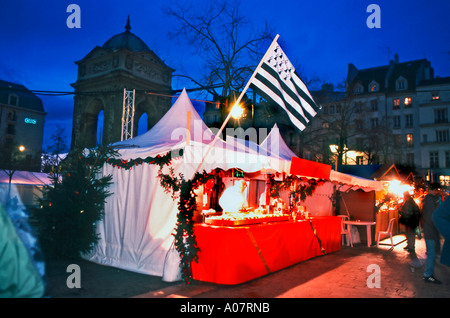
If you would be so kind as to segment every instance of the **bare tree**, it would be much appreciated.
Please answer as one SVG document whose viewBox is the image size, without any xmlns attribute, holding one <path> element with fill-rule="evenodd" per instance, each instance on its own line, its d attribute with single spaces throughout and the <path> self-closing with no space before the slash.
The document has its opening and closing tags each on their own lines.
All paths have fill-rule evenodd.
<svg viewBox="0 0 450 318">
<path fill-rule="evenodd" d="M 236 0 L 232 1 L 214 0 L 208 3 L 207 7 L 199 6 L 194 7 L 183 2 L 177 1 L 165 10 L 166 14 L 178 20 L 178 27 L 170 34 L 171 38 L 185 39 L 195 48 L 198 56 L 203 62 L 202 72 L 198 78 L 184 71 L 180 74 L 175 75 L 191 80 L 194 84 L 216 97 L 220 96 L 228 97 L 231 92 L 241 90 L 262 56 L 269 40 L 273 39 L 273 34 L 267 24 L 261 30 L 255 31 L 240 10 L 240 2 Z"/>
</svg>

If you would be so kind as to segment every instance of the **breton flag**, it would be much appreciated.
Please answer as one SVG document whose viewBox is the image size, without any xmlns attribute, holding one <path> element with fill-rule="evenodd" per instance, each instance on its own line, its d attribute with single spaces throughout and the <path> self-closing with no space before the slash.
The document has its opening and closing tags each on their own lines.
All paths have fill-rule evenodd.
<svg viewBox="0 0 450 318">
<path fill-rule="evenodd" d="M 314 100 L 309 91 L 296 72 L 295 69 L 277 42 L 278 34 L 262 60 L 254 75 L 250 81 L 250 86 L 252 90 L 266 100 L 271 101 L 277 104 L 285 110 L 293 124 L 301 130 L 304 130 L 309 121 L 315 116 L 320 107 Z"/>
</svg>

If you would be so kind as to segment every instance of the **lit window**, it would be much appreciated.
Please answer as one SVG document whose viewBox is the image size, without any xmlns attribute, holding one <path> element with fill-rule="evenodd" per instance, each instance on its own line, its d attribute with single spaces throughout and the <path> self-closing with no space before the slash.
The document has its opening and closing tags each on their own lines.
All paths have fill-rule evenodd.
<svg viewBox="0 0 450 318">
<path fill-rule="evenodd" d="M 438 92 L 433 92 L 432 95 L 432 100 L 434 100 L 435 101 L 440 99 L 439 94 Z"/>
<path fill-rule="evenodd" d="M 412 147 L 413 145 L 413 134 L 406 134 L 406 143 L 407 147 Z"/>
<path fill-rule="evenodd" d="M 400 100 L 398 97 L 397 99 L 393 99 L 393 107 L 394 109 L 398 109 L 400 106 Z"/>
<path fill-rule="evenodd" d="M 406 97 L 404 100 L 404 105 L 407 106 L 411 106 L 412 102 L 412 98 L 410 97 Z"/>
<path fill-rule="evenodd" d="M 373 81 L 373 82 L 370 83 L 369 87 L 369 91 L 372 92 L 377 92 L 379 90 L 379 86 L 378 83 L 377 83 Z"/>
</svg>

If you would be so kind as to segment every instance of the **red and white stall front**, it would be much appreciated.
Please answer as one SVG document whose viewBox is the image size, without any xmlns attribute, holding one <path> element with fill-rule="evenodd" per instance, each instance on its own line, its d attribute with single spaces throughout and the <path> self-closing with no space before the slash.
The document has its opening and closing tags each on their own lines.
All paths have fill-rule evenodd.
<svg viewBox="0 0 450 318">
<path fill-rule="evenodd" d="M 227 285 L 238 284 L 272 273 L 300 262 L 319 256 L 341 250 L 341 218 L 332 215 L 332 210 L 323 211 L 294 220 L 292 216 L 292 204 L 291 210 L 287 209 L 281 214 L 261 214 L 260 208 L 256 208 L 257 213 L 243 213 L 242 219 L 238 216 L 229 216 L 206 218 L 204 223 L 195 224 L 195 234 L 197 243 L 200 248 L 198 262 L 192 262 L 192 273 L 195 280 Z M 330 185 L 341 181 L 344 175 L 335 174 L 328 165 L 321 164 L 297 158 L 292 158 L 291 173 L 305 177 L 327 180 L 323 187 L 330 189 Z M 331 201 L 324 195 L 313 198 L 307 198 L 312 200 L 310 205 L 325 206 L 320 200 Z M 346 182 L 355 184 L 355 180 L 351 180 L 347 177 Z M 370 182 L 364 186 L 373 186 Z"/>
</svg>

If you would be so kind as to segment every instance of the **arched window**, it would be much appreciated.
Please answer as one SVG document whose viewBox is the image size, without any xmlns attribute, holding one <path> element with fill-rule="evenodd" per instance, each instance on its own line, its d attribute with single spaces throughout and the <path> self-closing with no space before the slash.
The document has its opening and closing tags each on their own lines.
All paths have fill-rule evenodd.
<svg viewBox="0 0 450 318">
<path fill-rule="evenodd" d="M 145 133 L 149 130 L 148 123 L 148 115 L 147 113 L 143 113 L 140 117 L 138 121 L 137 134 L 137 135 L 141 135 Z"/>
<path fill-rule="evenodd" d="M 103 144 L 102 143 L 103 137 L 104 117 L 104 112 L 105 111 L 101 110 L 100 111 L 97 118 L 97 128 L 96 139 L 99 145 Z"/>
<path fill-rule="evenodd" d="M 369 85 L 369 92 L 378 92 L 379 90 L 379 85 L 376 81 L 372 81 Z"/>
<path fill-rule="evenodd" d="M 84 146 L 88 148 L 95 147 L 98 142 L 102 142 L 104 134 L 103 133 L 103 126 L 104 128 L 103 119 L 104 115 L 103 114 L 104 105 L 102 100 L 98 99 L 93 99 L 88 105 L 84 117 L 82 124 L 84 127 L 84 131 L 85 135 Z"/>
</svg>

